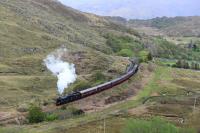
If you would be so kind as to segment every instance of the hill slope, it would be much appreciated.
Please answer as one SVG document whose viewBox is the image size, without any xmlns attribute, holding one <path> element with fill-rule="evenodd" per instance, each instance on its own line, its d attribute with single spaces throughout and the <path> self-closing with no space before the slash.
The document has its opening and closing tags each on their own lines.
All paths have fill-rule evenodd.
<svg viewBox="0 0 200 133">
<path fill-rule="evenodd" d="M 128 63 L 127 58 L 123 58 L 117 55 L 128 56 L 138 56 L 142 50 L 150 51 L 152 55 L 157 57 L 174 58 L 199 59 L 196 53 L 194 57 L 191 58 L 187 56 L 189 51 L 181 47 L 172 44 L 161 38 L 154 38 L 146 36 L 142 36 L 133 30 L 125 26 L 116 24 L 96 15 L 83 13 L 65 6 L 57 1 L 53 0 L 0 0 L 0 35 L 0 68 L 2 95 L 2 99 L 1 101 L 3 106 L 17 105 L 23 101 L 26 101 L 32 96 L 34 100 L 43 99 L 44 95 L 51 99 L 56 97 L 56 79 L 52 76 L 43 63 L 43 59 L 51 52 L 59 48 L 68 48 L 68 53 L 63 58 L 63 60 L 71 62 L 76 65 L 77 74 L 79 75 L 77 82 L 78 86 L 80 81 L 85 83 L 90 82 L 89 84 L 92 85 L 98 84 L 96 81 L 92 80 L 94 78 L 96 71 L 100 71 L 105 76 L 104 80 L 108 80 L 118 75 L 124 71 Z M 13 97 L 16 93 L 26 100 L 23 100 L 18 97 Z M 70 90 L 77 87 L 75 84 Z"/>
<path fill-rule="evenodd" d="M 148 20 L 131 20 L 128 22 L 130 26 L 137 27 L 137 26 L 142 27 L 151 27 L 157 29 L 161 32 L 167 35 L 172 36 L 182 36 L 189 37 L 194 36 L 199 37 L 200 35 L 200 31 L 199 27 L 200 23 L 200 18 L 199 16 L 195 16 L 193 17 L 181 17 L 167 18 L 169 17 L 156 18 Z"/>
<path fill-rule="evenodd" d="M 31 100 L 51 98 L 49 99 L 56 98 L 56 80 L 46 68 L 42 60 L 51 52 L 59 48 L 68 48 L 68 53 L 63 57 L 63 61 L 67 61 L 75 64 L 77 73 L 79 75 L 78 80 L 90 80 L 92 75 L 98 70 L 106 74 L 111 78 L 116 76 L 123 72 L 126 68 L 127 62 L 128 64 L 127 58 L 117 57 L 112 56 L 113 51 L 106 43 L 107 39 L 103 36 L 110 32 L 114 32 L 118 34 L 125 34 L 127 29 L 125 27 L 114 25 L 110 22 L 98 16 L 90 14 L 86 14 L 64 6 L 56 0 L 1 0 L 0 3 L 0 74 L 1 82 L 0 80 L 1 96 L 1 107 L 11 106 L 15 106 L 24 102 L 30 102 Z M 129 33 L 129 36 L 135 37 L 135 36 Z M 109 70 L 113 73 L 108 73 Z"/>
<path fill-rule="evenodd" d="M 199 75 L 192 71 L 179 70 L 166 67 L 157 66 L 151 63 L 147 64 L 147 62 L 141 65 L 138 74 L 125 83 L 120 85 L 115 88 L 73 103 L 61 108 L 54 107 L 54 99 L 58 96 L 56 90 L 56 78 L 48 71 L 43 62 L 43 60 L 48 54 L 57 49 L 67 48 L 68 50 L 61 59 L 75 64 L 78 77 L 78 79 L 66 92 L 76 89 L 86 88 L 112 79 L 123 73 L 128 63 L 128 57 L 136 56 L 140 56 L 141 61 L 146 61 L 145 56 L 150 55 L 159 58 L 178 59 L 199 60 L 199 52 L 190 53 L 192 50 L 175 44 L 162 37 L 157 37 L 146 35 L 142 35 L 131 28 L 127 28 L 124 24 L 124 20 L 116 17 L 115 22 L 121 20 L 121 24 L 115 24 L 109 19 L 91 14 L 87 14 L 64 6 L 55 0 L 1 0 L 0 3 L 0 104 L 0 126 L 4 122 L 8 124 L 5 128 L 0 128 L 0 132 L 31 132 L 68 132 L 68 130 L 75 132 L 80 132 L 80 128 L 71 128 L 77 126 L 81 128 L 80 125 L 87 124 L 92 121 L 100 120 L 111 117 L 118 120 L 125 120 L 130 117 L 136 118 L 137 112 L 141 115 L 157 114 L 163 116 L 156 107 L 161 107 L 163 111 L 171 109 L 169 113 L 175 115 L 180 114 L 186 114 L 187 118 L 192 111 L 193 101 L 196 95 L 189 95 L 192 99 L 186 97 L 187 93 L 185 90 L 192 85 L 192 91 L 198 92 L 199 82 Z M 46 122 L 38 124 L 18 126 L 9 125 L 15 123 L 20 123 L 22 116 L 22 123 L 27 121 L 23 120 L 28 108 L 32 104 L 39 104 L 45 112 L 58 114 L 59 120 L 52 122 Z M 141 105 L 143 100 L 150 97 L 150 99 L 144 109 L 134 112 L 134 108 Z M 111 121 L 107 125 L 113 129 L 112 126 L 119 131 L 116 125 Z M 166 94 L 169 95 L 176 95 L 175 99 L 162 96 Z M 81 111 L 85 111 L 86 115 L 79 115 Z M 175 111 L 171 108 L 171 104 L 176 106 Z M 192 123 L 198 125 L 198 120 Z M 88 127 L 84 132 L 90 132 Z M 186 106 L 190 109 L 182 110 Z M 161 99 L 164 98 L 164 103 Z M 185 105 L 184 102 L 189 103 Z M 177 117 L 183 118 L 178 115 Z"/>
<path fill-rule="evenodd" d="M 200 31 L 199 27 L 200 23 L 200 17 L 198 16 L 191 16 L 189 17 L 159 17 L 151 19 L 145 20 L 139 20 L 135 19 L 127 20 L 121 17 L 105 17 L 105 19 L 106 19 L 119 24 L 126 25 L 128 26 L 144 32 L 151 35 L 163 35 L 179 37 L 181 36 L 186 37 L 199 37 L 200 35 Z"/>
</svg>

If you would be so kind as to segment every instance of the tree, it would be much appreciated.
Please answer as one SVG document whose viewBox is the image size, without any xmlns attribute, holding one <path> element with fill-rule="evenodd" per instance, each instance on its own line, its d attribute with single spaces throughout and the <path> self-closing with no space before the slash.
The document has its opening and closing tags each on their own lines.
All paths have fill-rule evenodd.
<svg viewBox="0 0 200 133">
<path fill-rule="evenodd" d="M 188 62 L 187 61 L 183 61 L 183 66 L 182 67 L 186 69 L 189 69 L 190 67 Z"/>
<path fill-rule="evenodd" d="M 29 123 L 37 123 L 41 122 L 45 120 L 45 113 L 41 111 L 43 110 L 40 108 L 40 107 L 32 105 L 29 109 L 28 116 Z"/>
<path fill-rule="evenodd" d="M 140 62 L 146 62 L 153 59 L 152 58 L 152 57 L 150 52 L 144 50 L 139 52 L 139 56 Z"/>
<path fill-rule="evenodd" d="M 196 64 L 197 63 L 193 62 L 191 64 L 191 69 L 196 69 Z"/>
<path fill-rule="evenodd" d="M 200 67 L 198 63 L 195 63 L 195 70 L 200 70 Z"/>
<path fill-rule="evenodd" d="M 182 68 L 182 61 L 180 60 L 179 59 L 176 63 L 176 67 L 181 68 Z"/>
<path fill-rule="evenodd" d="M 150 62 L 153 58 L 151 52 L 149 52 L 148 57 L 147 57 Z"/>
</svg>

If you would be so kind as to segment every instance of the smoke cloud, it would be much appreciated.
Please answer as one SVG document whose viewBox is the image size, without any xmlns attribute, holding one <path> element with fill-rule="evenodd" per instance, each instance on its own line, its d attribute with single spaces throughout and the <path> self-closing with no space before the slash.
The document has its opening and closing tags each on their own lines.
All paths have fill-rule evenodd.
<svg viewBox="0 0 200 133">
<path fill-rule="evenodd" d="M 67 52 L 67 49 L 58 49 L 57 51 L 48 55 L 44 61 L 46 66 L 53 74 L 55 76 L 58 78 L 57 84 L 57 88 L 60 95 L 62 95 L 66 87 L 67 89 L 70 84 L 75 82 L 77 77 L 75 69 L 75 65 L 67 62 L 62 61 L 61 58 L 63 55 L 63 54 Z"/>
</svg>

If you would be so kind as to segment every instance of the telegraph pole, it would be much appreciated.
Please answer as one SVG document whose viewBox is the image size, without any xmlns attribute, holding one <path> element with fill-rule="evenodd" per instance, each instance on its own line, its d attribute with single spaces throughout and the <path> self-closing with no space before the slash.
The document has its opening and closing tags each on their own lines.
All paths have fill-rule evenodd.
<svg viewBox="0 0 200 133">
<path fill-rule="evenodd" d="M 104 119 L 104 133 L 106 133 L 106 127 L 105 116 Z"/>
<path fill-rule="evenodd" d="M 197 98 L 195 95 L 194 105 L 193 110 L 195 110 L 196 106 Z"/>
</svg>

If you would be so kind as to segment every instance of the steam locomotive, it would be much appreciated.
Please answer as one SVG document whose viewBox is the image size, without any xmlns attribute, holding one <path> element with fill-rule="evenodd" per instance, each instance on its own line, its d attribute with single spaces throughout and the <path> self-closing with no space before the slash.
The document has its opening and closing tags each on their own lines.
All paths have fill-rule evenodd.
<svg viewBox="0 0 200 133">
<path fill-rule="evenodd" d="M 72 102 L 95 94 L 100 92 L 111 88 L 122 83 L 123 82 L 127 80 L 132 76 L 138 71 L 139 64 L 134 61 L 131 61 L 131 63 L 128 68 L 125 74 L 120 77 L 109 82 L 107 82 L 103 84 L 101 84 L 97 86 L 80 91 L 74 92 L 68 95 L 61 97 L 59 97 L 56 101 L 56 105 L 58 106 Z"/>
</svg>

